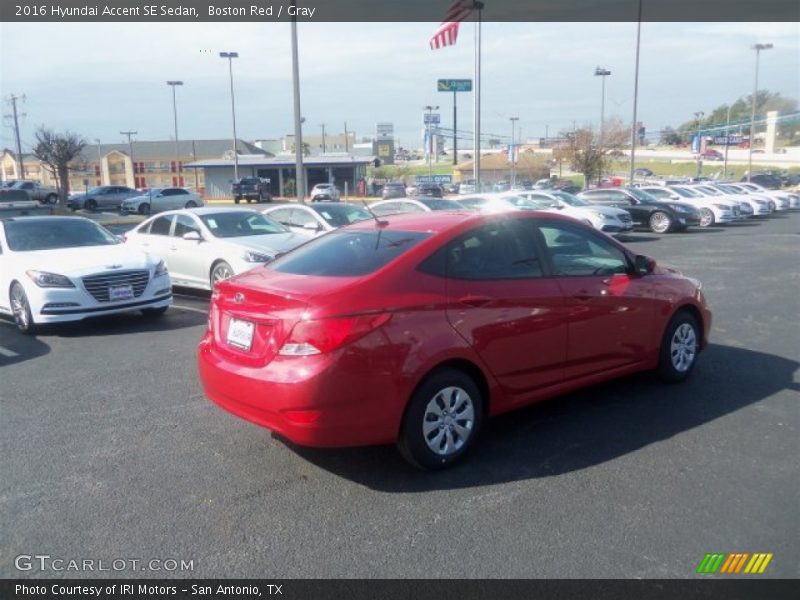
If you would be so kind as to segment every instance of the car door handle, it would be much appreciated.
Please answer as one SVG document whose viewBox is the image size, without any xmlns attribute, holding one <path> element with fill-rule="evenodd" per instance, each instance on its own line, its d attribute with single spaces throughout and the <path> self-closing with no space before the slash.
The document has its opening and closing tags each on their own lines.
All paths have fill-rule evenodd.
<svg viewBox="0 0 800 600">
<path fill-rule="evenodd" d="M 459 298 L 459 303 L 475 307 L 481 307 L 486 305 L 492 302 L 493 298 L 485 296 L 470 295 L 466 295 Z"/>
</svg>

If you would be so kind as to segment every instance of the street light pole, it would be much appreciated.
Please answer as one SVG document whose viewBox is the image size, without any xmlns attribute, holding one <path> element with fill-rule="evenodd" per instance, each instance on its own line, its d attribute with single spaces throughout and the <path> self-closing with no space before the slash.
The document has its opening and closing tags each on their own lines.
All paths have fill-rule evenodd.
<svg viewBox="0 0 800 600">
<path fill-rule="evenodd" d="M 747 179 L 750 183 L 752 170 L 752 155 L 755 138 L 755 130 L 754 126 L 755 118 L 758 86 L 759 64 L 760 51 L 773 48 L 773 43 L 768 43 L 764 44 L 758 43 L 752 47 L 756 52 L 756 62 L 754 88 L 751 102 L 752 104 L 751 112 L 750 133 L 748 148 L 748 166 Z"/>
<path fill-rule="evenodd" d="M 695 119 L 696 119 L 698 151 L 697 154 L 697 163 L 696 176 L 700 177 L 702 173 L 702 143 L 700 125 L 700 119 L 704 116 L 704 112 L 700 111 L 694 113 Z"/>
<path fill-rule="evenodd" d="M 322 153 L 325 154 L 326 152 L 326 136 L 325 129 L 326 125 L 323 123 L 322 125 L 321 123 L 322 139 Z"/>
<path fill-rule="evenodd" d="M 184 85 L 183 81 L 172 80 L 165 83 L 172 88 L 173 102 L 174 124 L 175 148 L 175 163 L 178 183 L 180 183 L 180 176 L 181 170 L 179 146 L 177 113 L 176 100 L 176 87 Z"/>
<path fill-rule="evenodd" d="M 296 181 L 296 198 L 299 203 L 305 203 L 305 176 L 303 162 L 303 151 L 302 128 L 303 119 L 301 113 L 299 71 L 299 58 L 297 32 L 297 19 L 293 16 L 291 24 L 292 68 L 293 91 L 294 129 L 295 135 Z"/>
<path fill-rule="evenodd" d="M 233 132 L 232 146 L 234 161 L 234 180 L 238 182 L 239 176 L 239 169 L 237 147 L 236 119 L 235 116 L 235 102 L 233 78 L 232 65 L 232 59 L 239 57 L 238 52 L 220 52 L 219 57 L 228 59 L 229 66 L 230 89 Z"/>
<path fill-rule="evenodd" d="M 135 187 L 135 167 L 133 151 L 133 147 L 132 136 L 138 134 L 138 131 L 121 131 L 120 134 L 127 136 L 129 147 L 129 155 L 131 162 L 134 180 L 134 183 L 132 187 Z M 111 183 L 109 180 L 109 184 Z"/>
<path fill-rule="evenodd" d="M 510 153 L 509 157 L 510 161 L 510 188 L 513 188 L 515 183 L 515 125 L 519 118 L 520 117 L 510 117 L 511 125 L 511 138 Z"/>
<path fill-rule="evenodd" d="M 633 106 L 633 117 L 631 135 L 631 146 L 629 184 L 633 186 L 635 166 L 635 158 L 638 129 L 637 124 L 638 93 L 639 77 L 640 48 L 642 13 L 642 8 L 643 0 L 639 0 L 638 5 L 637 34 L 636 42 L 635 65 L 634 93 Z"/>
<path fill-rule="evenodd" d="M 428 111 L 427 128 L 427 143 L 428 165 L 429 183 L 432 183 L 432 173 L 431 156 L 433 149 L 433 143 L 432 139 L 431 130 L 432 110 L 438 110 L 439 106 L 426 105 L 424 108 Z"/>
<path fill-rule="evenodd" d="M 605 119 L 604 113 L 605 109 L 605 87 L 606 77 L 611 75 L 611 70 L 597 66 L 594 75 L 601 77 L 602 84 L 601 87 L 601 114 L 598 143 L 601 162 L 598 177 L 598 184 L 601 181 L 603 172 L 602 164 L 603 152 L 604 123 Z"/>
<path fill-rule="evenodd" d="M 727 113 L 725 133 L 725 150 L 724 159 L 723 176 L 723 180 L 727 180 L 728 153 L 729 148 L 730 144 L 730 130 L 729 132 L 731 111 L 732 105 L 728 104 Z"/>
</svg>

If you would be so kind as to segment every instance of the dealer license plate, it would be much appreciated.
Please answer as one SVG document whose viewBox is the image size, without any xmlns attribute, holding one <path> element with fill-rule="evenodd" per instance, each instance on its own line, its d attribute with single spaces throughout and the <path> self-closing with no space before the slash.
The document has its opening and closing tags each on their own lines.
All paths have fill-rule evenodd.
<svg viewBox="0 0 800 600">
<path fill-rule="evenodd" d="M 227 337 L 227 343 L 232 346 L 246 350 L 250 350 L 252 344 L 255 326 L 253 322 L 246 321 L 234 318 L 231 318 L 228 326 Z"/>
<path fill-rule="evenodd" d="M 114 301 L 127 300 L 133 298 L 133 289 L 131 285 L 121 285 L 117 286 L 109 286 L 109 300 Z"/>
</svg>

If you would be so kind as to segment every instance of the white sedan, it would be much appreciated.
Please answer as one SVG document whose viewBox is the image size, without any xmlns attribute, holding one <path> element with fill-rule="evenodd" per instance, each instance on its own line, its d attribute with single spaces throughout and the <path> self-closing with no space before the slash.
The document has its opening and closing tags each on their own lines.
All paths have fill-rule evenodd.
<svg viewBox="0 0 800 600">
<path fill-rule="evenodd" d="M 361 205 L 350 203 L 341 202 L 339 203 L 316 203 L 311 205 L 295 204 L 288 204 L 275 206 L 262 211 L 263 214 L 289 228 L 290 230 L 303 233 L 317 235 L 363 220 L 372 218 L 371 214 Z"/>
<path fill-rule="evenodd" d="M 154 188 L 141 195 L 125 199 L 120 206 L 120 211 L 126 213 L 137 213 L 142 215 L 183 208 L 191 208 L 203 206 L 204 202 L 198 194 L 179 187 L 167 187 L 165 188 Z"/>
<path fill-rule="evenodd" d="M 0 313 L 12 316 L 21 332 L 32 333 L 39 324 L 80 320 L 90 317 L 140 310 L 146 315 L 157 316 L 166 311 L 172 299 L 170 278 L 165 263 L 157 257 L 122 244 L 115 236 L 92 221 L 81 217 L 47 217 L 3 218 L 0 222 Z"/>
<path fill-rule="evenodd" d="M 756 194 L 771 200 L 775 210 L 785 210 L 789 208 L 796 208 L 800 207 L 800 196 L 781 190 L 770 190 L 752 182 L 739 182 L 741 183 L 731 184 L 735 187 L 745 190 L 745 193 Z"/>
<path fill-rule="evenodd" d="M 515 191 L 518 196 L 532 200 L 555 212 L 583 221 L 600 231 L 611 233 L 623 232 L 632 230 L 633 224 L 630 212 L 620 208 L 593 204 L 571 194 L 558 190 Z"/>
<path fill-rule="evenodd" d="M 461 198 L 457 201 L 447 199 L 432 197 L 419 196 L 414 198 L 403 198 L 382 200 L 369 204 L 368 208 L 374 214 L 378 216 L 386 216 L 394 214 L 421 212 L 427 212 L 443 210 L 463 210 L 464 206 L 460 202 Z"/>
<path fill-rule="evenodd" d="M 246 271 L 270 261 L 311 238 L 312 234 L 295 233 L 256 211 L 244 208 L 205 208 L 171 211 L 152 217 L 124 236 L 127 245 L 151 252 L 164 259 L 171 272 L 173 285 L 212 290 L 215 282 Z"/>
<path fill-rule="evenodd" d="M 643 186 L 639 188 L 652 195 L 660 201 L 669 202 L 679 201 L 690 203 L 699 209 L 701 216 L 700 227 L 708 227 L 715 224 L 724 224 L 736 221 L 741 213 L 740 204 L 736 201 L 712 198 L 693 191 L 689 188 L 660 186 Z"/>
<path fill-rule="evenodd" d="M 739 194 L 732 194 L 718 189 L 711 184 L 702 183 L 700 184 L 693 184 L 679 187 L 687 189 L 706 197 L 718 200 L 727 200 L 739 203 L 740 213 L 739 217 L 743 219 L 762 214 L 769 214 L 769 207 L 767 203 L 758 201 L 758 199 Z"/>
</svg>

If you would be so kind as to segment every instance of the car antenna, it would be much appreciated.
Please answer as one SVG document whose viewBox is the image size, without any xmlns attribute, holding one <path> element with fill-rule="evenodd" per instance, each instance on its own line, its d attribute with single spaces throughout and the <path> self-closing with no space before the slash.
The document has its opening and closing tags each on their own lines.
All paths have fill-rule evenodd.
<svg viewBox="0 0 800 600">
<path fill-rule="evenodd" d="M 365 199 L 362 199 L 362 203 L 363 203 L 365 208 L 373 218 L 376 222 L 377 226 L 382 228 L 389 225 L 389 222 L 384 220 L 380 220 L 376 214 L 371 210 L 367 203 Z"/>
</svg>

